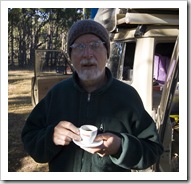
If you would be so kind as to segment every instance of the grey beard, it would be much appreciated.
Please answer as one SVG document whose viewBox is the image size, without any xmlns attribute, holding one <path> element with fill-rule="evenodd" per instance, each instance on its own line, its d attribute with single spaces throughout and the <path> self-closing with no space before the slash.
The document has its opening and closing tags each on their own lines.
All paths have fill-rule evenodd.
<svg viewBox="0 0 191 184">
<path fill-rule="evenodd" d="M 94 80 L 99 78 L 103 73 L 105 70 L 104 68 L 102 71 L 100 70 L 96 67 L 97 65 L 97 61 L 93 58 L 89 59 L 84 59 L 80 61 L 80 64 L 83 65 L 95 65 L 95 68 L 91 69 L 93 70 L 88 70 L 87 68 L 87 71 L 84 67 L 81 71 L 77 71 L 76 69 L 76 71 L 80 79 L 84 81 L 90 80 Z"/>
<path fill-rule="evenodd" d="M 97 79 L 103 74 L 104 70 L 102 71 L 101 71 L 96 68 L 92 70 L 85 70 L 78 72 L 77 70 L 78 75 L 80 79 L 85 81 L 89 80 L 93 80 Z"/>
</svg>

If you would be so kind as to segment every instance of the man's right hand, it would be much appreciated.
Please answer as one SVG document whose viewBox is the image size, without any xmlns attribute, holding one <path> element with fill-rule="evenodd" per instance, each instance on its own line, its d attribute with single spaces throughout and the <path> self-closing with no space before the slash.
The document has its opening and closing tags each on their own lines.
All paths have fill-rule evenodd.
<svg viewBox="0 0 191 184">
<path fill-rule="evenodd" d="M 79 129 L 70 122 L 66 121 L 61 121 L 55 126 L 53 136 L 53 141 L 55 144 L 56 145 L 60 145 L 64 146 L 70 144 L 70 143 L 73 139 L 79 141 L 81 140 Z"/>
</svg>

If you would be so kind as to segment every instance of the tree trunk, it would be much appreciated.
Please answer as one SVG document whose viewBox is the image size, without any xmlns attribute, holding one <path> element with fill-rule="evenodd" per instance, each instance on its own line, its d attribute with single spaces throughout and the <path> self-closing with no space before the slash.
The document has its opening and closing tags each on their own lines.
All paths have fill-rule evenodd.
<svg viewBox="0 0 191 184">
<path fill-rule="evenodd" d="M 11 19 L 11 65 L 14 66 L 14 41 L 13 28 L 13 19 Z"/>
</svg>

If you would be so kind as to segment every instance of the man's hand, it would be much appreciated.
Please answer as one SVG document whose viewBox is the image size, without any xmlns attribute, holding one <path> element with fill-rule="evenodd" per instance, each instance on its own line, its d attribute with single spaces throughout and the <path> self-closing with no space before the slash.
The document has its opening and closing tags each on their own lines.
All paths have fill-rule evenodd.
<svg viewBox="0 0 191 184">
<path fill-rule="evenodd" d="M 104 134 L 100 134 L 96 137 L 95 141 L 98 141 L 103 140 L 103 144 L 97 147 L 87 148 L 82 147 L 83 150 L 84 148 L 84 150 L 93 154 L 97 153 L 98 155 L 102 157 L 110 155 L 114 155 L 119 151 L 121 144 L 121 138 L 114 134 L 110 133 L 102 133 Z"/>
<path fill-rule="evenodd" d="M 71 123 L 67 121 L 60 121 L 57 125 L 56 127 L 55 125 L 53 136 L 53 141 L 55 144 L 56 145 L 60 145 L 64 146 L 69 144 L 73 139 L 76 140 L 80 141 L 81 139 L 79 129 Z"/>
</svg>

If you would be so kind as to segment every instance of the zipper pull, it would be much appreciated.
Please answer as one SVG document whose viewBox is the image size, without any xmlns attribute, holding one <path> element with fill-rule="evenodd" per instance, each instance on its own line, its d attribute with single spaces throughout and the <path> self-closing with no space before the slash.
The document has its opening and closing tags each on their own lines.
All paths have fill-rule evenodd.
<svg viewBox="0 0 191 184">
<path fill-rule="evenodd" d="M 91 95 L 92 94 L 88 93 L 88 97 L 87 101 L 90 102 Z"/>
</svg>

